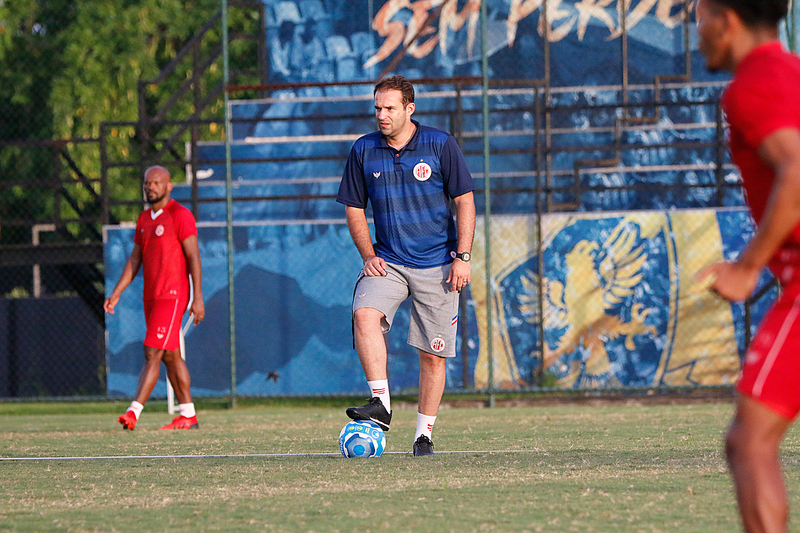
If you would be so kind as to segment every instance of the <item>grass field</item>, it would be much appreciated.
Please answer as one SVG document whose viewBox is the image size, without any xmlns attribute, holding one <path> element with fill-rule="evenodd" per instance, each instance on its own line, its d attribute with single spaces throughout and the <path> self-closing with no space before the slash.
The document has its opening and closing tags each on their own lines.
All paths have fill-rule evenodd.
<svg viewBox="0 0 800 533">
<path fill-rule="evenodd" d="M 417 459 L 409 455 L 416 414 L 414 407 L 396 409 L 387 447 L 389 453 L 378 459 L 347 460 L 337 454 L 337 436 L 346 419 L 340 406 L 271 406 L 200 410 L 201 430 L 166 432 L 156 429 L 170 419 L 164 410 L 146 409 L 135 432 L 123 432 L 114 421 L 124 404 L 75 405 L 60 409 L 42 404 L 0 404 L 0 457 L 55 457 L 233 455 L 228 457 L 68 459 L 0 462 L 0 531 L 386 531 L 677 532 L 728 532 L 740 530 L 730 480 L 720 451 L 722 436 L 733 408 L 729 403 L 700 403 L 689 405 L 576 405 L 442 409 L 434 433 L 437 456 Z M 784 444 L 784 460 L 794 508 L 800 497 L 800 465 L 798 433 L 792 430 Z M 325 454 L 329 455 L 240 456 L 244 454 Z"/>
</svg>

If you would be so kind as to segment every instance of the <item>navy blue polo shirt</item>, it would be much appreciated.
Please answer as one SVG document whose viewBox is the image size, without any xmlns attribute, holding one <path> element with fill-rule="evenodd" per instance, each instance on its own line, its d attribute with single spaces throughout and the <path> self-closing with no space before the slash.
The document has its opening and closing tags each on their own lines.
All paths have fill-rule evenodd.
<svg viewBox="0 0 800 533">
<path fill-rule="evenodd" d="M 391 147 L 379 131 L 363 136 L 355 142 L 348 159 L 340 186 L 337 201 L 348 206 L 365 209 L 371 201 L 376 236 L 375 251 L 377 256 L 388 262 L 414 268 L 431 268 L 452 262 L 451 251 L 455 251 L 457 244 L 456 226 L 450 207 L 450 200 L 474 190 L 474 185 L 463 156 L 454 138 L 446 132 L 411 121 L 417 126 L 415 134 L 405 147 L 398 151 Z"/>
</svg>

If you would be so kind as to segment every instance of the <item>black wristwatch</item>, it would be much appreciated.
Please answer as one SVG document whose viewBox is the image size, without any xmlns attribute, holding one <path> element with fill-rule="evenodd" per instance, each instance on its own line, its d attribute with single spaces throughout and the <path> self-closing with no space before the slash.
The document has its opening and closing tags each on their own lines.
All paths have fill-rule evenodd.
<svg viewBox="0 0 800 533">
<path fill-rule="evenodd" d="M 455 258 L 459 259 L 464 262 L 469 262 L 471 258 L 471 256 L 470 252 L 464 252 L 460 253 L 455 253 Z"/>
</svg>

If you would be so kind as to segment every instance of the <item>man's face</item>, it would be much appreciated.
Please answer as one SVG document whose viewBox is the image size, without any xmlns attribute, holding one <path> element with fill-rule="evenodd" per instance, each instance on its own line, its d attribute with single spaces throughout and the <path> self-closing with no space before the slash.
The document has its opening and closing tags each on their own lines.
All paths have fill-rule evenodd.
<svg viewBox="0 0 800 533">
<path fill-rule="evenodd" d="M 731 68 L 729 64 L 730 54 L 730 41 L 728 33 L 729 26 L 727 10 L 710 0 L 699 0 L 696 9 L 697 32 L 699 37 L 699 48 L 706 60 L 708 71 L 713 72 Z"/>
<path fill-rule="evenodd" d="M 160 169 L 151 169 L 145 176 L 143 190 L 149 204 L 154 205 L 164 199 L 171 190 L 171 182 L 168 174 Z"/>
<path fill-rule="evenodd" d="M 375 111 L 378 127 L 383 135 L 390 139 L 402 137 L 410 125 L 410 118 L 414 110 L 414 104 L 410 102 L 407 106 L 403 106 L 402 99 L 402 94 L 399 90 L 391 89 L 380 91 L 375 94 Z"/>
</svg>

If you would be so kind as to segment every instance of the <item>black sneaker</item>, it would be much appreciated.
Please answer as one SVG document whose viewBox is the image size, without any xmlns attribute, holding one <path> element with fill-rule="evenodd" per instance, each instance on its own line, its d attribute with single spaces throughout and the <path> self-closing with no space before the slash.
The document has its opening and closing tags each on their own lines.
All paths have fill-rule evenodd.
<svg viewBox="0 0 800 533">
<path fill-rule="evenodd" d="M 372 397 L 366 405 L 359 407 L 351 407 L 346 410 L 347 416 L 354 420 L 370 420 L 376 423 L 385 431 L 389 431 L 392 413 L 387 411 L 379 397 Z"/>
<path fill-rule="evenodd" d="M 420 435 L 414 443 L 413 446 L 413 455 L 416 457 L 426 456 L 430 456 L 434 455 L 434 446 L 430 438 L 424 435 Z"/>
</svg>

